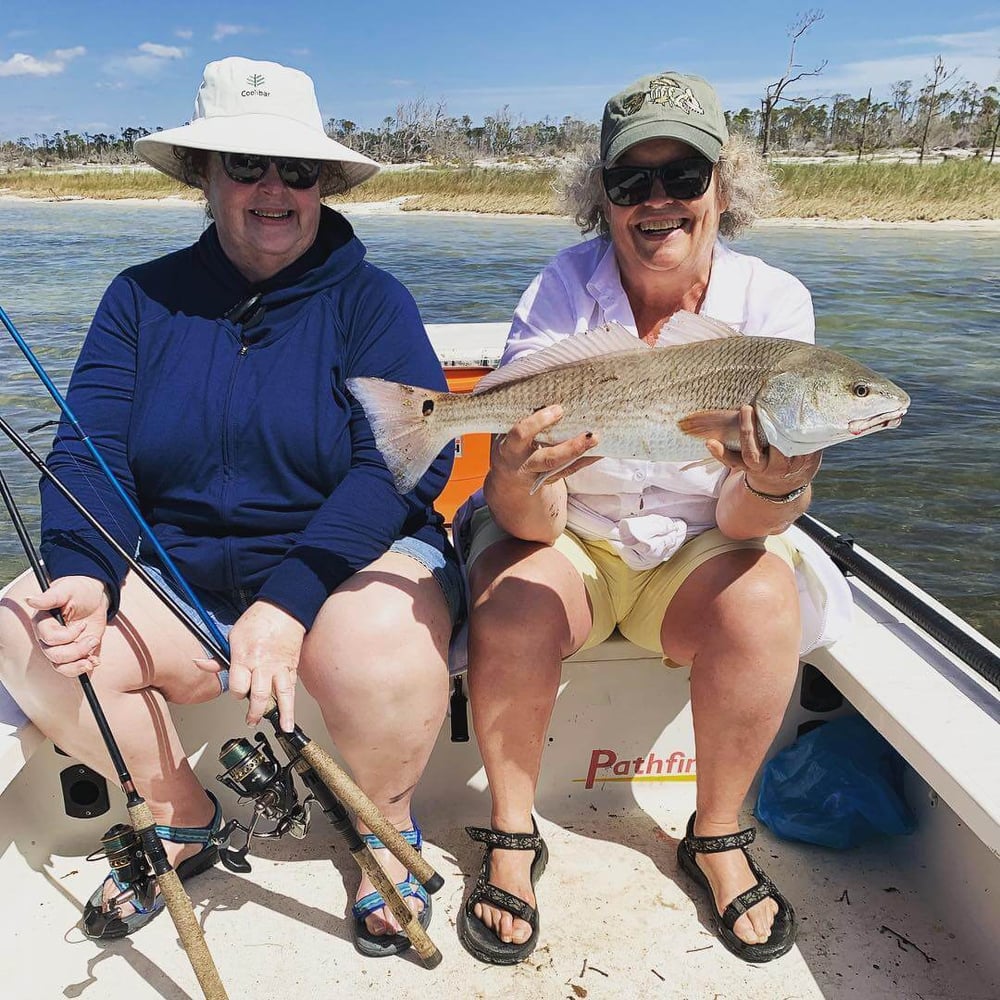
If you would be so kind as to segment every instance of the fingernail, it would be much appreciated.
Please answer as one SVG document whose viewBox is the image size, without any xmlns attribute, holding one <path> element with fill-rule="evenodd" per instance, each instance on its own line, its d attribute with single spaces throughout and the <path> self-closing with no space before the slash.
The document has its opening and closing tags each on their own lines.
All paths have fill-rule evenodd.
<svg viewBox="0 0 1000 1000">
<path fill-rule="evenodd" d="M 95 648 L 98 644 L 98 639 L 93 636 L 89 636 L 85 641 L 85 647 L 87 650 L 91 650 Z"/>
</svg>

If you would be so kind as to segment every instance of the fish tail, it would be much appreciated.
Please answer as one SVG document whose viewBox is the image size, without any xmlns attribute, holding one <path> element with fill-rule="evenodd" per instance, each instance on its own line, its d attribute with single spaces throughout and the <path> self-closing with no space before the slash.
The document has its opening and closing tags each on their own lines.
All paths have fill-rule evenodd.
<svg viewBox="0 0 1000 1000">
<path fill-rule="evenodd" d="M 454 394 L 402 384 L 372 377 L 358 377 L 347 380 L 347 388 L 361 404 L 374 434 L 376 444 L 393 476 L 397 491 L 405 494 L 412 490 L 453 435 L 451 428 L 443 423 L 438 414 L 439 404 Z"/>
</svg>

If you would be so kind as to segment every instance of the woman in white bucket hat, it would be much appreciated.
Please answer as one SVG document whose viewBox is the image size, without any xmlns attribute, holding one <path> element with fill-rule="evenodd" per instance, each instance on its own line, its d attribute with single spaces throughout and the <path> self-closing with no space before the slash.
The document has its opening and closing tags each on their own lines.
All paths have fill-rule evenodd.
<svg viewBox="0 0 1000 1000">
<path fill-rule="evenodd" d="M 397 494 L 359 404 L 345 390 L 346 379 L 362 374 L 445 389 L 444 378 L 412 297 L 398 281 L 370 264 L 347 219 L 321 203 L 322 196 L 356 186 L 378 170 L 376 162 L 326 137 L 310 77 L 276 63 L 229 57 L 207 65 L 190 123 L 139 139 L 136 152 L 161 171 L 204 190 L 213 222 L 191 247 L 122 272 L 110 285 L 93 319 L 67 394 L 77 417 L 152 527 L 158 541 L 231 644 L 232 669 L 226 674 L 65 500 L 43 486 L 43 553 L 54 582 L 42 595 L 27 575 L 13 586 L 0 613 L 0 678 L 34 722 L 67 753 L 114 778 L 74 678 L 87 671 L 181 879 L 214 865 L 221 810 L 191 770 L 166 705 L 206 701 L 224 690 L 249 699 L 247 722 L 256 725 L 273 694 L 284 730 L 292 729 L 297 677 L 318 703 L 331 736 L 361 788 L 418 849 L 421 836 L 409 806 L 446 710 L 446 651 L 463 599 L 454 553 L 432 504 L 451 472 L 450 448 L 409 495 Z M 120 499 L 92 467 L 75 432 L 63 423 L 48 462 L 113 532 L 175 591 L 171 573 L 139 534 Z M 110 874 L 84 909 L 87 936 L 104 939 L 129 935 L 163 908 L 159 897 L 146 905 Z M 395 954 L 409 944 L 367 880 L 360 885 L 353 923 L 357 947 L 367 955 Z M 426 925 L 431 911 L 425 892 L 387 851 L 377 855 Z"/>
<path fill-rule="evenodd" d="M 144 160 L 175 179 L 201 186 L 190 173 L 190 158 L 185 151 L 224 152 L 312 160 L 325 164 L 318 189 L 321 197 L 340 193 L 365 181 L 379 171 L 378 163 L 326 136 L 312 81 L 306 73 L 275 63 L 232 57 L 208 64 L 196 97 L 194 116 L 189 123 L 178 128 L 153 133 L 136 141 L 135 150 Z"/>
</svg>

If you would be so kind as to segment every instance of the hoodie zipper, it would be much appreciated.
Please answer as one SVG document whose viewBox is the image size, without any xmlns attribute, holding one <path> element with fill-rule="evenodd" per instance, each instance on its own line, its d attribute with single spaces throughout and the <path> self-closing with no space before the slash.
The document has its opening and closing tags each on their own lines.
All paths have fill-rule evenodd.
<svg viewBox="0 0 1000 1000">
<path fill-rule="evenodd" d="M 220 512 L 224 518 L 228 517 L 229 496 L 235 473 L 233 457 L 232 407 L 236 384 L 243 359 L 248 355 L 250 346 L 240 328 L 238 335 L 240 346 L 230 374 L 223 410 L 223 439 L 222 443 L 223 457 L 223 485 L 220 500 Z M 233 590 L 237 585 L 237 575 L 233 557 L 232 539 L 227 534 L 224 544 L 225 558 Z"/>
</svg>

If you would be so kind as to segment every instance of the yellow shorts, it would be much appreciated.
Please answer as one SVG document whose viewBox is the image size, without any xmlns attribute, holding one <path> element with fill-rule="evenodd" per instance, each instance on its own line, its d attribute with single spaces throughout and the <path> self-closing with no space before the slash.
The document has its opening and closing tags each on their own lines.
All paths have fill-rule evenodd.
<svg viewBox="0 0 1000 1000">
<path fill-rule="evenodd" d="M 715 556 L 734 550 L 751 549 L 774 552 L 793 569 L 798 557 L 797 550 L 780 535 L 746 540 L 732 540 L 717 529 L 711 529 L 688 541 L 668 560 L 648 570 L 635 570 L 629 567 L 607 542 L 582 539 L 567 528 L 555 541 L 554 548 L 567 558 L 583 578 L 592 613 L 592 628 L 581 649 L 592 648 L 607 639 L 617 627 L 623 636 L 640 647 L 662 655 L 660 632 L 666 610 L 682 584 L 694 570 Z M 486 548 L 511 536 L 494 522 L 488 507 L 475 511 L 470 526 L 471 541 L 466 563 L 468 569 Z M 678 666 L 673 661 L 663 658 L 667 666 Z"/>
</svg>

